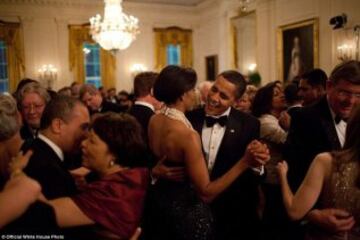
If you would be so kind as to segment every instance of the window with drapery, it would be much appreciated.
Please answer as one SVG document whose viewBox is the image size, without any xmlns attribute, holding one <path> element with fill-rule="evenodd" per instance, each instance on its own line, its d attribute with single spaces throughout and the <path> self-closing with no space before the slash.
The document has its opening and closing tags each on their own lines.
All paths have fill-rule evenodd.
<svg viewBox="0 0 360 240">
<path fill-rule="evenodd" d="M 115 77 L 116 59 L 110 52 L 103 49 L 97 44 L 93 40 L 89 32 L 89 24 L 85 24 L 81 25 L 69 25 L 69 52 L 70 70 L 75 74 L 75 81 L 82 83 L 91 83 L 98 87 L 103 86 L 107 88 L 115 87 Z"/>
<path fill-rule="evenodd" d="M 12 23 L 8 22 L 0 21 L 0 92 L 13 92 L 16 88 L 19 81 L 23 78 L 25 70 L 24 56 L 23 39 L 21 25 L 20 23 Z"/>
<path fill-rule="evenodd" d="M 193 63 L 192 48 L 192 30 L 184 29 L 177 27 L 170 27 L 166 28 L 154 28 L 155 38 L 155 45 L 156 69 L 159 71 L 167 65 L 180 65 L 190 67 L 192 67 Z"/>
</svg>

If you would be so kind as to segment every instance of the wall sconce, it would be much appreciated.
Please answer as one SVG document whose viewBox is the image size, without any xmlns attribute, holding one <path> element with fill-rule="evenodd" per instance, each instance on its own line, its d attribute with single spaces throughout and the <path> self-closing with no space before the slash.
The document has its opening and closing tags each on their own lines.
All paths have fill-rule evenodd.
<svg viewBox="0 0 360 240">
<path fill-rule="evenodd" d="M 248 71 L 251 73 L 255 71 L 257 67 L 257 64 L 256 63 L 252 63 L 248 65 Z"/>
<path fill-rule="evenodd" d="M 338 34 L 338 41 L 336 52 L 337 50 L 337 58 L 341 61 L 357 60 L 358 62 L 360 59 L 360 25 L 356 25 L 354 28 L 340 29 L 336 31 L 340 31 Z"/>
<path fill-rule="evenodd" d="M 51 64 L 47 64 L 49 65 L 44 65 L 38 70 L 39 78 L 47 87 L 48 89 L 52 89 L 53 88 L 53 84 L 57 77 L 57 68 L 56 68 Z"/>
<path fill-rule="evenodd" d="M 133 64 L 130 69 L 130 71 L 132 75 L 132 76 L 136 76 L 138 74 L 147 70 L 147 68 L 142 64 L 140 64 L 136 63 L 138 64 Z"/>
</svg>

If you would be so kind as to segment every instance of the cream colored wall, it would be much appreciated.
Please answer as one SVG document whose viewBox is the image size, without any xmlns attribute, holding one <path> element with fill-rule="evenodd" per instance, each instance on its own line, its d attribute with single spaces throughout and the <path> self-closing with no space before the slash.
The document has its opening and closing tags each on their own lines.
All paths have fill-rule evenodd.
<svg viewBox="0 0 360 240">
<path fill-rule="evenodd" d="M 277 39 L 277 33 L 278 27 L 289 24 L 312 18 L 319 18 L 319 67 L 324 69 L 329 75 L 334 66 L 340 62 L 336 57 L 336 48 L 335 37 L 336 33 L 328 23 L 331 17 L 345 13 L 348 15 L 348 27 L 352 27 L 357 24 L 360 24 L 360 1 L 356 0 L 268 0 L 258 0 L 256 4 L 257 22 L 257 44 L 258 48 L 257 54 L 258 68 L 263 80 L 262 84 L 279 78 L 278 64 Z"/>
<path fill-rule="evenodd" d="M 137 39 L 129 48 L 118 53 L 116 74 L 118 91 L 122 89 L 131 90 L 132 86 L 131 65 L 135 63 L 144 64 L 148 69 L 152 70 L 154 66 L 154 48 L 153 27 L 179 26 L 193 30 L 194 59 L 194 67 L 197 72 L 200 81 L 205 80 L 205 57 L 211 55 L 218 55 L 219 65 L 219 72 L 233 68 L 230 28 L 230 18 L 238 14 L 238 0 L 208 0 L 196 7 L 183 7 L 167 5 L 154 5 L 124 2 L 124 11 L 138 17 L 140 21 L 140 34 Z M 56 89 L 69 84 L 73 81 L 73 76 L 69 69 L 68 58 L 68 24 L 79 24 L 87 22 L 88 18 L 98 13 L 103 14 L 103 8 L 102 1 L 76 0 L 78 1 L 64 0 L 51 1 L 25 0 L 1 0 L 0 5 L 0 19 L 2 20 L 22 22 L 24 31 L 26 67 L 26 76 L 36 78 L 38 68 L 44 64 L 53 64 L 59 69 L 58 80 L 55 85 Z M 257 59 L 257 64 L 264 83 L 278 78 L 277 49 L 277 37 L 276 32 L 279 26 L 312 18 L 319 18 L 319 66 L 329 73 L 333 67 L 338 61 L 335 54 L 336 44 L 334 40 L 336 34 L 329 24 L 329 19 L 344 12 L 348 14 L 349 26 L 360 24 L 360 0 L 257 0 L 255 4 L 250 5 L 249 10 L 256 9 Z M 31 4 L 19 4 L 22 2 L 31 2 Z"/>
<path fill-rule="evenodd" d="M 26 76 L 32 78 L 38 78 L 37 70 L 44 64 L 53 64 L 58 70 L 58 79 L 54 85 L 54 89 L 58 89 L 73 82 L 73 73 L 69 71 L 68 32 L 67 26 L 70 24 L 82 24 L 88 22 L 89 17 L 93 16 L 97 13 L 103 14 L 103 6 L 102 1 L 81 1 L 59 0 L 56 5 L 53 1 L 29 1 L 23 0 L 32 4 L 22 4 L 18 1 L 5 0 L 0 2 L 0 19 L 3 20 L 23 23 L 24 37 Z M 155 64 L 154 57 L 154 44 L 153 27 L 159 27 L 178 26 L 189 29 L 194 29 L 197 16 L 194 8 L 188 7 L 179 7 L 159 5 L 153 5 L 134 3 L 123 3 L 124 12 L 129 13 L 139 18 L 140 24 L 140 33 L 137 38 L 128 49 L 118 52 L 116 57 L 117 61 L 116 77 L 117 79 L 116 86 L 118 90 L 131 90 L 133 77 L 130 71 L 131 66 L 135 63 L 140 63 L 146 66 L 148 70 L 153 70 Z"/>
</svg>

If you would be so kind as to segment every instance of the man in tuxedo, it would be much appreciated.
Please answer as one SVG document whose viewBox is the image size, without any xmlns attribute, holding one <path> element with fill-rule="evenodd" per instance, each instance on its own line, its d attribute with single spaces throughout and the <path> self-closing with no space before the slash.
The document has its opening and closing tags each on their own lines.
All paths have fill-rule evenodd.
<svg viewBox="0 0 360 240">
<path fill-rule="evenodd" d="M 160 107 L 160 102 L 153 97 L 151 93 L 152 89 L 157 77 L 158 77 L 158 73 L 152 72 L 142 72 L 135 76 L 134 81 L 134 92 L 136 99 L 134 105 L 130 108 L 129 113 L 135 117 L 138 121 L 142 127 L 144 139 L 148 142 L 147 139 L 148 126 L 150 118 L 154 114 L 156 109 Z"/>
<path fill-rule="evenodd" d="M 71 97 L 65 96 L 58 96 L 51 100 L 46 106 L 41 119 L 39 136 L 33 142 L 30 146 L 33 152 L 28 164 L 24 170 L 29 177 L 33 178 L 39 182 L 42 188 L 43 193 L 47 199 L 52 199 L 70 195 L 76 193 L 76 187 L 72 177 L 65 167 L 64 162 L 64 154 L 69 153 L 74 153 L 80 150 L 80 145 L 87 132 L 90 119 L 88 110 L 82 102 Z"/>
<path fill-rule="evenodd" d="M 284 155 L 289 164 L 289 181 L 294 191 L 299 187 L 313 159 L 318 153 L 336 150 L 340 150 L 344 144 L 346 126 L 346 122 L 354 106 L 360 103 L 360 61 L 349 61 L 338 66 L 333 70 L 326 86 L 326 95 L 317 103 L 309 107 L 305 107 L 301 110 L 295 113 L 292 119 L 290 128 L 286 143 Z M 322 226 L 331 231 L 341 231 L 346 230 L 353 225 L 353 218 L 344 218 L 349 215 L 344 211 L 333 209 L 331 210 L 328 209 L 324 210 L 313 210 L 308 216 L 309 220 L 317 225 Z"/>
<path fill-rule="evenodd" d="M 299 89 L 298 93 L 299 97 L 303 99 L 303 105 L 305 106 L 309 106 L 319 101 L 326 93 L 326 86 L 327 76 L 325 72 L 323 70 L 319 69 L 313 69 L 306 73 L 301 76 L 299 83 Z"/>
<path fill-rule="evenodd" d="M 235 109 L 231 107 L 235 101 L 241 97 L 245 90 L 246 84 L 244 77 L 239 73 L 235 71 L 225 71 L 219 75 L 209 91 L 205 107 L 188 112 L 187 116 L 194 128 L 201 136 L 203 149 L 207 163 L 211 179 L 215 179 L 221 176 L 229 170 L 243 155 L 248 144 L 253 140 L 259 138 L 259 122 L 256 118 Z M 258 189 L 260 181 L 259 170 L 250 169 L 243 174 L 225 191 L 221 194 L 211 203 L 211 207 L 215 222 L 215 229 L 216 239 L 258 239 L 260 221 L 257 214 L 258 200 Z"/>
<path fill-rule="evenodd" d="M 81 87 L 80 92 L 80 97 L 79 95 L 80 100 L 84 102 L 84 104 L 88 107 L 91 114 L 99 113 L 103 113 L 111 111 L 112 112 L 117 112 L 117 113 L 126 111 L 126 109 L 117 104 L 107 101 L 106 101 L 105 97 L 104 99 L 100 92 L 94 85 L 90 84 L 86 84 Z"/>
</svg>

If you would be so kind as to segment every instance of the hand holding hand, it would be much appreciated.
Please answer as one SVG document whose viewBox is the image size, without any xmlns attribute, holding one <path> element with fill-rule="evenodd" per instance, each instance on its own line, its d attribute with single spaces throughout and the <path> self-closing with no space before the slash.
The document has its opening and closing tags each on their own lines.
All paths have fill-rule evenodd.
<svg viewBox="0 0 360 240">
<path fill-rule="evenodd" d="M 269 160 L 270 159 L 270 155 L 269 150 L 266 144 L 262 143 L 261 142 L 257 140 L 253 140 L 247 147 L 244 156 L 245 163 L 251 167 L 257 167 L 265 165 Z"/>
<path fill-rule="evenodd" d="M 330 232 L 335 232 L 348 231 L 354 226 L 355 222 L 354 218 L 351 214 L 344 210 L 338 209 L 323 209 L 321 210 L 315 209 L 308 214 L 308 218 L 310 222 L 317 225 Z"/>
</svg>

